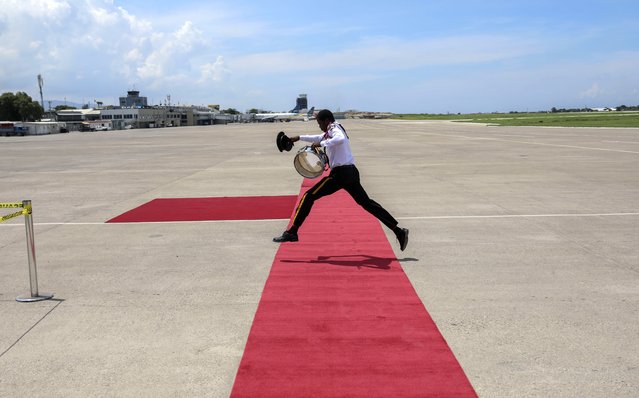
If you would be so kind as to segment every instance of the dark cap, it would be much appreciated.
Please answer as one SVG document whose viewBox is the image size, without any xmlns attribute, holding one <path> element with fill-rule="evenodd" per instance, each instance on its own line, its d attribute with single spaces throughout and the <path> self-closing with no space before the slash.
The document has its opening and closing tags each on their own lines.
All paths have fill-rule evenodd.
<svg viewBox="0 0 639 398">
<path fill-rule="evenodd" d="M 276 139 L 276 143 L 277 147 L 280 152 L 285 151 L 283 150 L 290 151 L 293 147 L 293 141 L 283 132 L 279 132 Z"/>
</svg>

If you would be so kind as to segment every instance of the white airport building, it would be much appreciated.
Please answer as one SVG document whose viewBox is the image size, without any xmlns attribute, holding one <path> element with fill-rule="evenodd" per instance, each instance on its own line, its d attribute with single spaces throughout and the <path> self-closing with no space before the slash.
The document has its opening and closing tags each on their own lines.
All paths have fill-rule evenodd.
<svg viewBox="0 0 639 398">
<path fill-rule="evenodd" d="M 56 112 L 58 121 L 66 123 L 69 130 L 74 131 L 90 131 L 169 127 L 178 127 L 224 123 L 228 121 L 218 110 L 211 107 L 183 106 L 147 106 L 147 97 L 140 97 L 138 91 L 129 91 L 127 97 L 121 97 L 120 102 L 123 106 L 111 106 L 95 109 L 79 109 L 61 110 Z"/>
</svg>

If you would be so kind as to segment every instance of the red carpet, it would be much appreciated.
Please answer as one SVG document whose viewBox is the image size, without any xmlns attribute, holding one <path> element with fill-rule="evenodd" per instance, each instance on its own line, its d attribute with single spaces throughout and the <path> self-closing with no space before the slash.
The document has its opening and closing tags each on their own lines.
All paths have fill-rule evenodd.
<svg viewBox="0 0 639 398">
<path fill-rule="evenodd" d="M 287 196 L 267 196 L 245 197 L 181 198 L 157 199 L 151 201 L 107 221 L 109 223 L 141 222 L 192 221 L 219 220 L 247 220 L 270 219 L 288 219 L 294 209 L 297 197 L 293 195 Z"/>
<path fill-rule="evenodd" d="M 378 221 L 355 204 L 348 194 L 341 191 L 317 202 L 300 232 L 300 242 L 281 244 L 276 256 L 254 319 L 232 392 L 231 397 L 476 397 L 475 392 L 453 354 L 424 307 L 398 261 Z"/>
</svg>

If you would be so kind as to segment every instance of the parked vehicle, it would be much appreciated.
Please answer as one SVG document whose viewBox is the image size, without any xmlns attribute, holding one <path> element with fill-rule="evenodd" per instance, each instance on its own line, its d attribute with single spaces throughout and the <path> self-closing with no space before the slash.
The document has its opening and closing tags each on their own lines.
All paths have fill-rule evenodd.
<svg viewBox="0 0 639 398">
<path fill-rule="evenodd" d="M 18 126 L 11 122 L 4 122 L 0 124 L 0 136 L 23 136 L 28 134 L 29 128 L 24 126 Z"/>
</svg>

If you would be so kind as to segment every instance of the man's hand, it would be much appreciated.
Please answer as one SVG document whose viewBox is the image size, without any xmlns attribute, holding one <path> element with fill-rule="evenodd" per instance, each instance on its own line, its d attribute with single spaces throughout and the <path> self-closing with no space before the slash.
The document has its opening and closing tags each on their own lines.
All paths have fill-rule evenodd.
<svg viewBox="0 0 639 398">
<path fill-rule="evenodd" d="M 317 148 L 321 147 L 321 146 L 320 142 L 315 142 L 311 144 L 311 148 L 313 149 L 317 149 Z"/>
</svg>

